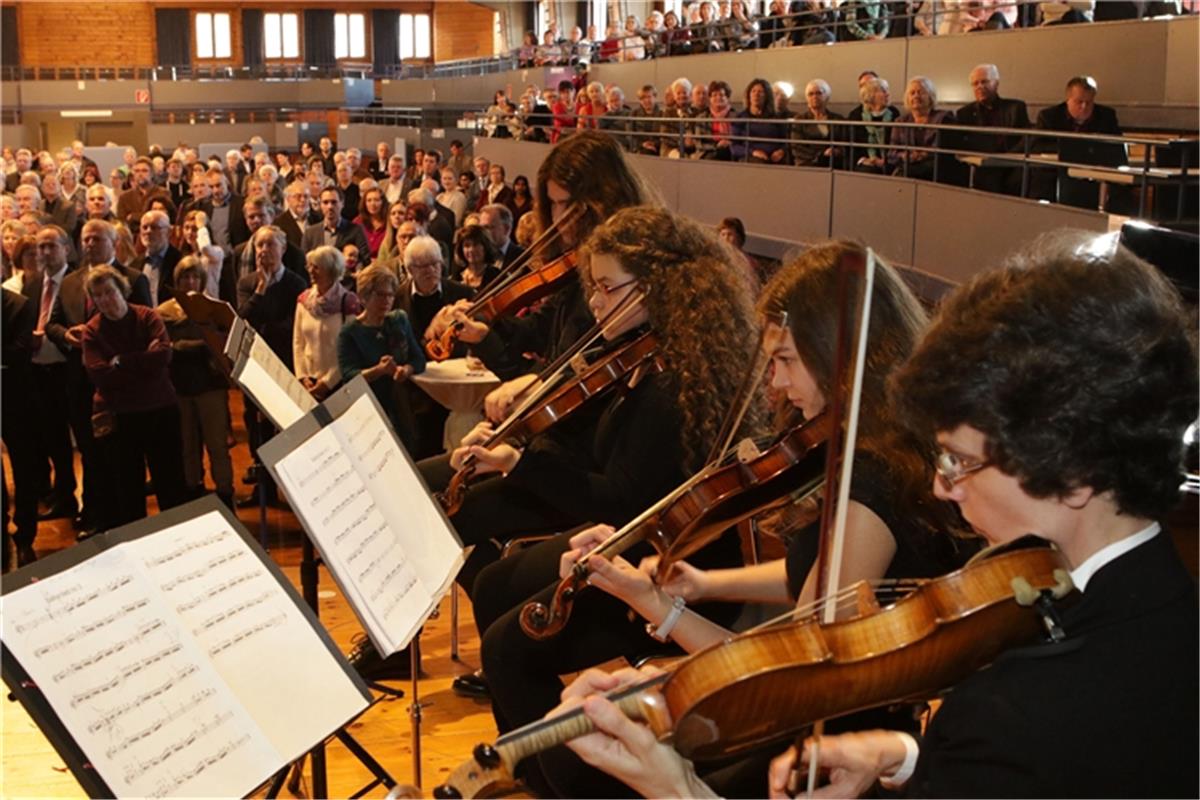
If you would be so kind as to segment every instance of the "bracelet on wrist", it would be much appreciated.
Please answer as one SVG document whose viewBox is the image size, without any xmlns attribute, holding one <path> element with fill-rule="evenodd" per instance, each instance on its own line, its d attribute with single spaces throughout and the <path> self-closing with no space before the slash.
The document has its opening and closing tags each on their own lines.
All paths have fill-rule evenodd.
<svg viewBox="0 0 1200 800">
<path fill-rule="evenodd" d="M 652 623 L 646 623 L 646 632 L 653 638 L 661 642 L 666 642 L 682 615 L 686 604 L 684 596 L 677 596 L 673 598 L 671 607 L 666 616 L 656 628 Z"/>
</svg>

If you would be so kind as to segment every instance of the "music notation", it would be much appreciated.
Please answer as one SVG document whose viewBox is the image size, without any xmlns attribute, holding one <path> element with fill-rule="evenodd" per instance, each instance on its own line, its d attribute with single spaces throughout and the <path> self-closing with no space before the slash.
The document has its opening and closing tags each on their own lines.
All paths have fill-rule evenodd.
<svg viewBox="0 0 1200 800">
<path fill-rule="evenodd" d="M 330 466 L 338 461 L 343 455 L 338 451 L 334 450 L 328 453 L 317 454 L 316 459 L 316 465 L 313 471 L 298 480 L 298 483 L 301 488 L 307 488 L 310 483 L 316 478 L 321 476 Z"/>
<path fill-rule="evenodd" d="M 123 606 L 116 611 L 97 620 L 85 624 L 63 638 L 35 649 L 34 654 L 40 657 L 64 648 L 72 644 L 82 637 L 101 629 L 134 612 L 145 608 L 149 603 L 148 598 L 140 598 L 132 603 Z M 20 624 L 16 628 L 21 629 Z"/>
<path fill-rule="evenodd" d="M 206 536 L 194 541 L 187 541 L 172 551 L 146 561 L 147 566 L 152 567 L 161 566 L 184 556 L 192 552 L 227 540 L 234 535 L 232 531 L 226 529 Z"/>
<path fill-rule="evenodd" d="M 115 655 L 136 644 L 151 634 L 164 628 L 164 622 L 160 619 L 142 625 L 134 635 L 126 639 L 114 643 L 78 661 L 71 663 L 67 668 L 56 673 L 51 678 L 57 683 L 75 673 L 96 665 L 111 656 Z"/>
<path fill-rule="evenodd" d="M 164 682 L 129 701 L 102 712 L 100 717 L 90 723 L 87 728 L 89 732 L 96 733 L 110 727 L 119 719 L 126 714 L 139 709 L 146 703 L 168 693 L 172 689 L 180 682 L 198 672 L 199 668 L 194 664 L 186 664 Z"/>
<path fill-rule="evenodd" d="M 180 604 L 175 607 L 176 613 L 183 613 L 194 609 L 207 602 L 212 602 L 220 599 L 221 595 L 261 576 L 259 572 L 253 571 L 241 574 L 214 586 L 186 602 Z"/>
<path fill-rule="evenodd" d="M 390 618 L 393 613 L 405 599 L 409 593 L 418 583 L 416 575 L 410 572 L 408 580 L 396 591 L 394 591 L 390 600 L 384 607 L 383 612 L 385 618 Z"/>
<path fill-rule="evenodd" d="M 149 771 L 157 767 L 176 754 L 190 747 L 211 731 L 231 720 L 235 715 L 231 712 L 223 712 L 200 724 L 197 728 L 189 732 L 182 738 L 172 742 L 162 749 L 158 755 L 146 761 L 140 761 L 136 764 L 128 767 L 125 772 L 125 779 L 131 783 Z"/>
<path fill-rule="evenodd" d="M 236 617 L 272 599 L 275 595 L 275 591 L 267 590 L 248 600 L 236 604 L 224 609 L 204 620 L 193 632 L 197 636 L 204 632 L 213 628 L 220 624 Z"/>
<path fill-rule="evenodd" d="M 217 693 L 214 688 L 209 687 L 197 692 L 187 701 L 183 703 L 149 725 L 128 736 L 121 742 L 109 748 L 105 752 L 108 757 L 112 758 L 153 735 L 171 723 L 182 718 L 188 713 L 202 705 L 210 698 L 214 697 Z M 232 714 L 226 715 L 231 718 Z"/>
<path fill-rule="evenodd" d="M 171 591 L 183 584 L 204 577 L 216 569 L 251 555 L 244 550 L 240 549 L 222 554 L 211 559 L 201 566 L 188 572 L 184 573 L 161 585 L 163 591 Z"/>
<path fill-rule="evenodd" d="M 340 544 L 349 536 L 358 531 L 361 526 L 375 509 L 375 506 L 372 504 L 358 516 L 347 524 L 334 538 L 334 544 Z"/>
<path fill-rule="evenodd" d="M 142 660 L 134 663 L 121 670 L 114 678 L 107 682 L 73 695 L 70 701 L 70 706 L 75 707 L 88 700 L 119 687 L 129 678 L 145 670 L 164 659 L 176 654 L 182 650 L 182 645 L 174 644 L 157 652 Z"/>
<path fill-rule="evenodd" d="M 354 561 L 362 555 L 371 544 L 388 531 L 387 523 L 380 523 L 363 538 L 355 549 L 351 551 L 347 557 L 347 562 L 349 563 Z M 370 507 L 373 511 L 374 506 Z"/>
<path fill-rule="evenodd" d="M 203 757 L 192 766 L 184 771 L 173 776 L 170 780 L 158 782 L 150 796 L 156 798 L 173 796 L 178 788 L 189 783 L 202 774 L 209 768 L 221 762 L 237 750 L 250 743 L 251 739 L 250 735 L 245 735 L 235 740 L 230 741 L 208 756 Z"/>
<path fill-rule="evenodd" d="M 341 513 L 345 511 L 353 502 L 366 493 L 366 487 L 360 485 L 330 510 L 325 516 L 322 521 L 323 527 L 328 527 L 331 522 Z M 350 473 L 345 476 L 348 477 Z"/>
<path fill-rule="evenodd" d="M 208 650 L 210 656 L 214 656 L 256 635 L 286 622 L 286 617 L 282 614 L 278 614 L 260 623 L 254 625 L 216 644 Z"/>
</svg>

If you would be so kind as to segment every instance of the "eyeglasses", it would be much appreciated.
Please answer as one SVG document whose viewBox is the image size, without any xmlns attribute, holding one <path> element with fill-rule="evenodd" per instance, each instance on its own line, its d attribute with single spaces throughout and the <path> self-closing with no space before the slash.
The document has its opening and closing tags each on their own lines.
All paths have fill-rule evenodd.
<svg viewBox="0 0 1200 800">
<path fill-rule="evenodd" d="M 598 283 L 593 285 L 592 293 L 595 294 L 599 293 L 606 297 L 621 289 L 636 283 L 636 278 L 611 286 L 607 286 Z"/>
<path fill-rule="evenodd" d="M 992 465 L 992 461 L 986 460 L 976 462 L 964 459 L 956 454 L 943 450 L 938 453 L 936 460 L 935 468 L 939 479 L 946 490 L 950 490 L 957 484 L 971 475 Z"/>
</svg>

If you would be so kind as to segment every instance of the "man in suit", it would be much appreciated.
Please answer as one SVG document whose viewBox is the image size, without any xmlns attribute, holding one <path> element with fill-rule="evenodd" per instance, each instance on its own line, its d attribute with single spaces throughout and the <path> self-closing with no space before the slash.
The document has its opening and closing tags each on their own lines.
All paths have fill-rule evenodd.
<svg viewBox="0 0 1200 800">
<path fill-rule="evenodd" d="M 1028 128 L 1030 124 L 1025 101 L 999 97 L 1000 74 L 995 64 L 980 64 L 971 71 L 969 78 L 976 101 L 963 106 L 956 113 L 957 124 L 988 128 Z M 1021 169 L 1010 167 L 980 167 L 975 169 L 974 188 L 1015 195 L 1019 194 L 1021 186 Z M 963 138 L 962 147 L 982 153 L 998 153 L 1023 150 L 1023 143 L 1020 136 L 1001 134 L 965 134 Z"/>
<path fill-rule="evenodd" d="M 390 206 L 404 201 L 408 190 L 408 183 L 405 173 L 405 168 L 402 156 L 397 154 L 390 157 L 387 164 L 385 177 L 380 179 L 380 185 Z"/>
<path fill-rule="evenodd" d="M 256 196 L 243 201 L 243 216 L 251 238 L 234 248 L 234 262 L 238 277 L 254 272 L 255 268 L 255 254 L 251 243 L 253 236 L 260 228 L 275 224 L 275 210 L 269 198 L 262 196 Z M 299 275 L 307 287 L 309 280 L 306 265 L 305 252 L 288 240 L 283 257 L 283 262 L 286 268 Z"/>
<path fill-rule="evenodd" d="M 16 153 L 14 158 L 16 169 L 5 177 L 5 191 L 8 193 L 14 193 L 24 173 L 30 171 L 33 167 L 33 154 L 28 148 L 19 148 Z"/>
<path fill-rule="evenodd" d="M 12 467 L 13 501 L 12 517 L 16 530 L 14 538 L 18 566 L 24 566 L 36 560 L 33 544 L 37 531 L 38 512 L 37 455 L 38 451 L 36 429 L 30 424 L 38 412 L 32 393 L 28 391 L 31 381 L 30 357 L 34 326 L 36 322 L 36 306 L 20 293 L 2 289 L 2 335 L 0 339 L 4 377 L 0 384 L 0 431 Z M 8 555 L 8 492 L 6 486 L 3 490 L 4 509 L 3 518 L 3 558 L 6 572 L 9 564 Z"/>
<path fill-rule="evenodd" d="M 404 249 L 404 263 L 409 275 L 398 287 L 395 307 L 407 312 L 416 338 L 423 343 L 425 333 L 433 318 L 440 309 L 461 300 L 469 300 L 474 294 L 473 290 L 461 283 L 442 278 L 444 267 L 441 247 L 435 239 L 426 235 L 414 237 Z M 414 459 L 435 455 L 442 451 L 443 432 L 448 411 L 410 381 L 406 386 L 410 404 L 417 423 L 418 441 L 412 455 Z M 459 343 L 455 349 L 455 357 L 466 355 L 466 344 Z"/>
<path fill-rule="evenodd" d="M 131 269 L 145 276 L 149 285 L 150 294 L 155 300 L 156 306 L 172 298 L 174 285 L 174 269 L 182 257 L 180 251 L 170 244 L 170 222 L 166 213 L 160 210 L 152 210 L 144 213 L 140 219 L 139 236 L 144 249 L 144 255 L 137 257 L 130 265 Z"/>
<path fill-rule="evenodd" d="M 41 188 L 44 201 L 43 212 L 49 221 L 66 231 L 73 231 L 77 222 L 77 214 L 75 202 L 62 197 L 57 174 L 53 173 L 44 176 Z"/>
<path fill-rule="evenodd" d="M 336 164 L 334 158 L 334 151 L 332 142 L 330 138 L 326 136 L 319 139 L 319 156 L 326 176 L 332 178 L 335 173 Z"/>
<path fill-rule="evenodd" d="M 32 418 L 39 446 L 38 465 L 40 485 L 50 487 L 48 510 L 40 519 L 75 518 L 78 511 L 73 452 L 69 424 L 67 358 L 44 334 L 64 280 L 70 268 L 68 262 L 72 247 L 65 230 L 51 224 L 42 228 L 36 236 L 38 252 L 39 272 L 35 279 L 24 283 L 21 291 L 36 311 L 31 370 L 31 386 L 37 412 Z M 53 481 L 46 470 L 47 462 L 53 467 Z"/>
<path fill-rule="evenodd" d="M 154 306 L 146 277 L 115 260 L 116 228 L 104 220 L 89 220 L 83 226 L 81 238 L 81 267 L 63 278 L 55 304 L 45 328 L 46 335 L 66 358 L 70 426 L 80 451 L 83 464 L 83 492 L 84 508 L 81 514 L 81 536 L 85 537 L 105 527 L 112 518 L 111 492 L 107 484 L 110 475 L 109 456 L 102 442 L 92 435 L 92 400 L 94 388 L 82 364 L 81 353 L 83 331 L 87 323 L 97 312 L 85 289 L 86 277 L 93 267 L 109 264 L 124 274 L 131 287 L 129 302 L 150 307 Z"/>
<path fill-rule="evenodd" d="M 391 156 L 391 149 L 387 142 L 379 141 L 376 147 L 376 156 L 372 163 L 372 166 L 369 172 L 370 176 L 374 178 L 381 183 L 388 177 L 388 166 Z"/>
<path fill-rule="evenodd" d="M 1087 134 L 1122 135 L 1115 109 L 1095 103 L 1098 86 L 1090 76 L 1077 76 L 1070 79 L 1066 86 L 1066 98 L 1064 102 L 1042 110 L 1037 117 L 1036 127 L 1041 130 Z M 1127 158 L 1124 144 L 1115 142 L 1101 142 L 1073 139 L 1060 139 L 1057 143 L 1057 153 L 1061 161 L 1114 167 L 1127 165 Z M 1064 169 L 1059 169 L 1059 202 L 1083 208 L 1097 209 L 1099 200 L 1099 182 L 1070 178 Z M 1123 187 L 1110 186 L 1110 211 L 1114 204 L 1126 210 L 1128 193 L 1117 190 Z M 1042 139 L 1049 144 L 1053 139 Z"/>
<path fill-rule="evenodd" d="M 341 190 L 334 186 L 328 186 L 321 190 L 319 198 L 322 221 L 309 226 L 305 229 L 301 248 L 307 253 L 320 246 L 327 245 L 333 246 L 340 251 L 348 244 L 355 244 L 362 258 L 360 268 L 368 265 L 370 258 L 366 235 L 361 225 L 345 219 L 342 215 L 344 199 Z"/>
<path fill-rule="evenodd" d="M 210 169 L 205 178 L 210 190 L 210 198 L 199 205 L 207 215 L 213 243 L 230 250 L 249 239 L 249 232 L 246 227 L 242 210 L 243 201 L 242 197 L 231 193 L 228 181 L 224 173 L 218 169 Z"/>
<path fill-rule="evenodd" d="M 486 157 L 479 156 L 474 159 L 474 177 L 470 186 L 466 191 L 468 208 L 478 208 L 480 195 L 486 192 L 486 188 L 489 182 L 490 162 Z"/>
<path fill-rule="evenodd" d="M 307 286 L 301 277 L 284 266 L 283 257 L 287 244 L 286 235 L 274 225 L 265 225 L 257 230 L 250 241 L 255 257 L 255 271 L 242 276 L 237 283 L 238 315 L 244 318 L 289 370 L 293 370 L 293 355 L 292 338 L 297 299 Z M 244 419 L 248 433 L 250 450 L 258 466 L 257 447 L 272 434 L 273 426 L 246 396 Z M 264 488 L 270 503 L 275 497 L 275 488 L 262 470 L 257 469 L 257 479 L 268 483 Z M 253 506 L 258 500 L 252 495 L 239 501 L 239 506 Z"/>
<path fill-rule="evenodd" d="M 485 205 L 480 211 L 480 224 L 488 233 L 489 237 L 501 255 L 501 270 L 506 269 L 524 253 L 524 249 L 511 238 L 513 223 L 513 217 L 511 209 L 506 205 L 496 203 Z"/>
<path fill-rule="evenodd" d="M 303 242 L 303 231 L 311 222 L 308 217 L 310 205 L 307 184 L 302 181 L 292 181 L 284 191 L 284 197 L 285 209 L 280 212 L 276 218 L 274 224 L 286 233 L 288 244 L 300 249 Z"/>
</svg>

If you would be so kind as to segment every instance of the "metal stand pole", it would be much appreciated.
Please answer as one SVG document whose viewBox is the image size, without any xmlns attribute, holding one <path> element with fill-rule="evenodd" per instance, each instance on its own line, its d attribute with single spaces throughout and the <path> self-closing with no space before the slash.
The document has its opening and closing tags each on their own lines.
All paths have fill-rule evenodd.
<svg viewBox="0 0 1200 800">
<path fill-rule="evenodd" d="M 411 683 L 412 701 L 409 709 L 412 726 L 413 768 L 413 784 L 420 789 L 422 780 L 421 767 L 421 744 L 420 733 L 423 705 L 420 700 L 419 693 L 420 650 L 420 630 L 412 640 L 410 646 Z"/>
<path fill-rule="evenodd" d="M 450 636 L 450 656 L 453 661 L 459 661 L 459 640 L 458 623 L 459 613 L 458 586 L 456 582 L 451 588 L 451 606 L 450 623 L 451 627 Z"/>
</svg>

